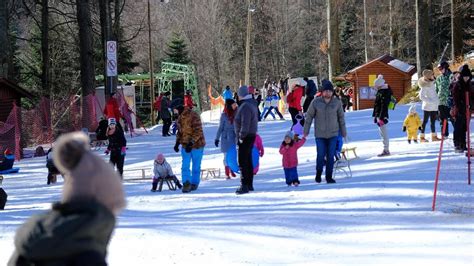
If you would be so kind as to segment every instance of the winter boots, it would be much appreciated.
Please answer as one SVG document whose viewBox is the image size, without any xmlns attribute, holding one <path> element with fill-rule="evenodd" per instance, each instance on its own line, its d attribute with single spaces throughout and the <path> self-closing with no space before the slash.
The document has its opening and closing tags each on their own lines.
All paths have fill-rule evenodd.
<svg viewBox="0 0 474 266">
<path fill-rule="evenodd" d="M 390 154 L 391 153 L 387 150 L 382 150 L 384 151 L 376 156 L 380 157 L 389 156 Z"/>
<path fill-rule="evenodd" d="M 247 185 L 241 184 L 241 186 L 237 189 L 235 193 L 238 195 L 249 193 L 249 189 Z"/>
<path fill-rule="evenodd" d="M 423 143 L 427 142 L 429 141 L 425 139 L 425 135 L 426 134 L 422 133 L 420 135 L 420 142 Z"/>
<path fill-rule="evenodd" d="M 317 171 L 317 173 L 315 179 L 316 183 L 321 183 L 322 180 L 321 179 L 322 171 Z"/>
<path fill-rule="evenodd" d="M 182 191 L 184 193 L 188 193 L 192 190 L 191 185 L 192 184 L 188 181 L 187 181 L 183 184 Z"/>
<path fill-rule="evenodd" d="M 236 177 L 235 173 L 229 168 L 231 167 L 225 166 L 225 171 L 226 179 L 231 179 L 231 175 L 233 177 Z"/>
<path fill-rule="evenodd" d="M 437 137 L 437 133 L 432 133 L 431 136 L 432 141 L 440 141 L 441 139 Z"/>
</svg>

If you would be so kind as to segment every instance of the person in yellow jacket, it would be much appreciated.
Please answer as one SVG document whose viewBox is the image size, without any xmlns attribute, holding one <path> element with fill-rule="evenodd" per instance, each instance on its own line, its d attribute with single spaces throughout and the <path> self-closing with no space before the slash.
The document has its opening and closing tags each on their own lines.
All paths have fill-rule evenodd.
<svg viewBox="0 0 474 266">
<path fill-rule="evenodd" d="M 408 143 L 411 143 L 412 139 L 415 143 L 418 143 L 417 136 L 418 130 L 421 130 L 421 126 L 422 124 L 419 116 L 417 112 L 416 111 L 416 107 L 417 106 L 413 105 L 409 108 L 409 112 L 406 117 L 403 124 L 403 131 L 407 133 Z"/>
</svg>

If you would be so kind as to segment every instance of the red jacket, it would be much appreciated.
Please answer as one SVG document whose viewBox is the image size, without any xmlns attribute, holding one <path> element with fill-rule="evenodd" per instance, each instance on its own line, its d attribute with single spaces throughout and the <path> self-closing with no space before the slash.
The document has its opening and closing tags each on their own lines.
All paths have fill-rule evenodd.
<svg viewBox="0 0 474 266">
<path fill-rule="evenodd" d="M 191 110 L 194 106 L 193 99 L 192 101 L 192 96 L 190 95 L 185 95 L 184 98 L 184 106 L 190 108 Z"/>
<path fill-rule="evenodd" d="M 288 106 L 297 109 L 298 111 L 302 111 L 301 100 L 304 92 L 304 88 L 298 85 L 296 85 L 293 90 L 293 91 L 288 94 L 287 96 L 287 100 Z"/>
<path fill-rule="evenodd" d="M 284 147 L 287 145 L 282 144 L 279 151 L 283 156 L 282 160 L 282 164 L 284 168 L 292 168 L 297 167 L 298 163 L 297 151 L 300 147 L 304 145 L 306 138 L 302 138 L 301 140 L 297 142 L 293 142 L 293 145 L 288 147 L 289 148 Z"/>
<path fill-rule="evenodd" d="M 119 123 L 121 117 L 122 117 L 117 100 L 115 98 L 111 97 L 107 102 L 104 110 L 104 114 L 108 120 L 108 118 L 115 118 L 118 124 L 118 121 Z"/>
</svg>

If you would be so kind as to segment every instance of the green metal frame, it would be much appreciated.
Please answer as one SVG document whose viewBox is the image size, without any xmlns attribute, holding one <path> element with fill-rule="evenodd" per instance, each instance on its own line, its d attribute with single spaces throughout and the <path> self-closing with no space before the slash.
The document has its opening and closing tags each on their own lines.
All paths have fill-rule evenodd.
<svg viewBox="0 0 474 266">
<path fill-rule="evenodd" d="M 159 87 L 158 89 L 159 93 L 164 92 L 171 91 L 172 87 L 172 81 L 180 80 L 184 80 L 184 90 L 190 89 L 192 93 L 193 100 L 197 105 L 197 110 L 200 111 L 201 110 L 200 97 L 200 92 L 197 85 L 197 80 L 196 73 L 194 65 L 190 65 L 180 64 L 168 62 L 161 62 L 161 73 L 157 77 L 159 83 Z M 185 91 L 182 93 L 185 94 Z"/>
<path fill-rule="evenodd" d="M 185 90 L 189 89 L 192 93 L 193 100 L 197 105 L 197 111 L 200 112 L 201 110 L 200 96 L 200 92 L 197 85 L 197 78 L 195 69 L 194 65 L 190 65 L 180 64 L 168 62 L 161 62 L 161 73 L 154 73 L 155 80 L 159 82 L 154 84 L 158 84 L 158 94 L 162 92 L 172 91 L 172 81 L 183 80 L 184 82 L 184 88 L 183 95 L 185 94 Z M 148 72 L 143 74 L 122 74 L 118 76 L 118 80 L 125 81 L 150 80 L 150 75 Z M 142 86 L 140 89 L 140 99 L 143 99 L 144 88 Z M 99 75 L 95 77 L 97 81 L 103 80 L 103 75 Z M 137 102 L 140 106 L 146 103 L 142 101 Z M 146 102 L 147 105 L 151 103 Z"/>
</svg>

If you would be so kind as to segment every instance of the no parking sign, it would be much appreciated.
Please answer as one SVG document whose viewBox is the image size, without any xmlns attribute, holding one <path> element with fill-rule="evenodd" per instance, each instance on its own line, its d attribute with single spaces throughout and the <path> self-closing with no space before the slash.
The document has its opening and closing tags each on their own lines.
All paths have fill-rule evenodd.
<svg viewBox="0 0 474 266">
<path fill-rule="evenodd" d="M 107 41 L 107 48 L 106 46 L 107 54 L 107 76 L 117 76 L 117 45 L 116 41 Z"/>
</svg>

